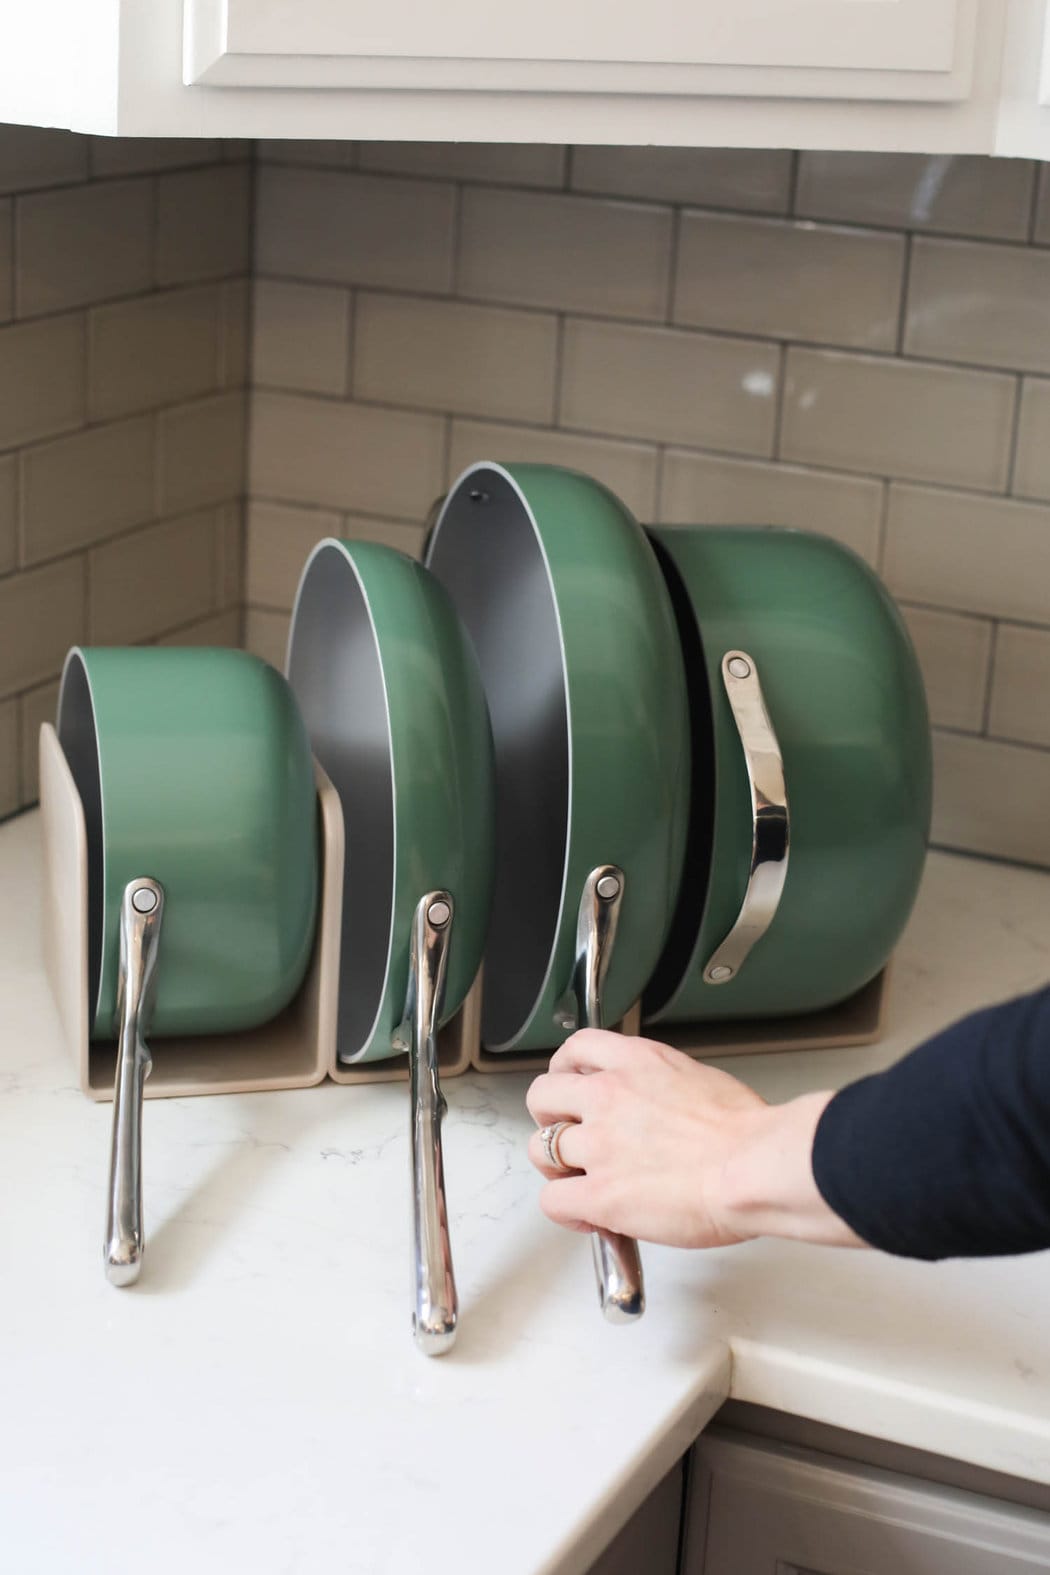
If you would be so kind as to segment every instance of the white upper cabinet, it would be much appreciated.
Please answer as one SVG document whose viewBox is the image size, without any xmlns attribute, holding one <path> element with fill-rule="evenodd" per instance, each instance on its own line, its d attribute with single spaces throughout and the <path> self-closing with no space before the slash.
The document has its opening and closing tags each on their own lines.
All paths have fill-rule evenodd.
<svg viewBox="0 0 1050 1575">
<path fill-rule="evenodd" d="M 185 82 L 247 87 L 459 89 L 467 92 L 682 93 L 838 98 L 960 99 L 969 93 L 976 9 L 975 0 L 647 0 L 644 5 L 610 4 L 608 0 L 528 0 L 527 4 L 494 5 L 488 0 L 355 0 L 185 0 Z"/>
<path fill-rule="evenodd" d="M 1050 154 L 1050 62 L 1043 58 L 1049 0 L 646 0 L 639 6 L 608 0 L 528 0 L 516 6 L 480 0 L 145 0 L 0 0 L 5 45 L 0 55 L 0 119 L 132 135 L 639 143 Z"/>
</svg>

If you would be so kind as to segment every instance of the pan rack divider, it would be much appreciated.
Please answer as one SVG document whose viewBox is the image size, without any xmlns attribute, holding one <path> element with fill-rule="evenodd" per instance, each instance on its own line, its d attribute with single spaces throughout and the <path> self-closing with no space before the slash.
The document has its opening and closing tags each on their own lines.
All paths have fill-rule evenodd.
<svg viewBox="0 0 1050 1575">
<path fill-rule="evenodd" d="M 145 1088 L 147 1098 L 250 1092 L 311 1086 L 327 1078 L 340 1084 L 408 1080 L 407 1060 L 403 1055 L 356 1065 L 341 1065 L 336 1054 L 339 954 L 344 848 L 344 832 L 338 797 L 324 772 L 315 764 L 322 857 L 321 893 L 314 952 L 303 984 L 294 1001 L 272 1022 L 241 1033 L 155 1040 L 154 1068 Z M 44 853 L 43 932 L 45 966 L 65 1037 L 83 1092 L 96 1101 L 112 1100 L 116 1046 L 90 1041 L 87 993 L 87 845 L 83 809 L 55 730 L 45 723 L 40 736 L 41 807 Z M 842 1047 L 875 1042 L 883 1031 L 889 967 L 843 1003 L 801 1017 L 658 1026 L 653 1035 L 699 1058 L 714 1059 L 746 1054 Z M 471 1070 L 486 1074 L 543 1071 L 550 1053 L 490 1053 L 480 1039 L 482 977 L 480 972 L 462 1008 L 440 1032 L 440 1072 L 444 1080 Z M 637 1004 L 616 1027 L 629 1034 L 641 1033 L 641 1008 Z"/>
</svg>

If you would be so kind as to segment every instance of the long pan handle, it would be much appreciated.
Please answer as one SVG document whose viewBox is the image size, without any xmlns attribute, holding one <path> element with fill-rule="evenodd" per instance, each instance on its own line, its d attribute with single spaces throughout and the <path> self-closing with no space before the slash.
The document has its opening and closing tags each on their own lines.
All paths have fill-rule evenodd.
<svg viewBox="0 0 1050 1575">
<path fill-rule="evenodd" d="M 447 1107 L 440 1088 L 437 1044 L 454 907 L 450 893 L 433 890 L 417 904 L 413 922 L 409 995 L 410 1042 L 409 1046 L 414 1247 L 414 1289 L 413 1332 L 417 1345 L 428 1357 L 443 1354 L 454 1343 L 458 1314 L 458 1300 L 452 1261 L 440 1126 Z"/>
<path fill-rule="evenodd" d="M 144 1247 L 142 1195 L 142 1111 L 145 1080 L 151 1068 L 151 1055 L 143 1040 L 155 987 L 158 948 L 165 894 L 159 883 L 146 877 L 129 882 L 123 893 L 120 918 L 120 967 L 118 979 L 119 1035 L 117 1053 L 104 1258 L 105 1277 L 115 1286 L 128 1286 L 139 1277 Z"/>
<path fill-rule="evenodd" d="M 579 908 L 574 986 L 577 999 L 577 1019 L 580 1027 L 603 1027 L 602 989 L 615 939 L 624 887 L 624 873 L 615 865 L 602 865 L 591 871 L 585 883 Z M 638 1245 L 631 1237 L 599 1229 L 591 1235 L 602 1314 L 612 1323 L 633 1322 L 645 1311 L 644 1279 Z"/>
</svg>

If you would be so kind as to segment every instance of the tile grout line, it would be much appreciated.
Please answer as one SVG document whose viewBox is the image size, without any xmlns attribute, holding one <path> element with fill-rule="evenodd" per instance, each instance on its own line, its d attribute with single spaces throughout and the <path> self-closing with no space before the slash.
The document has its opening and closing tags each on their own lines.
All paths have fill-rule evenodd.
<svg viewBox="0 0 1050 1575">
<path fill-rule="evenodd" d="M 464 191 L 462 181 L 456 181 L 453 189 L 451 227 L 451 246 L 449 264 L 449 284 L 448 293 L 450 297 L 458 299 L 460 282 L 463 241 Z"/>
<path fill-rule="evenodd" d="M 358 343 L 358 305 L 361 293 L 359 288 L 350 286 L 347 293 L 347 321 L 348 341 L 346 363 L 344 370 L 344 394 L 337 397 L 339 402 L 354 402 L 354 395 L 356 379 L 356 359 Z"/>
<path fill-rule="evenodd" d="M 832 478 L 894 483 L 911 489 L 955 495 L 984 503 L 993 502 L 1044 512 L 1050 511 L 1050 499 L 1007 497 L 999 487 L 983 487 L 957 480 L 938 480 L 914 475 L 890 475 L 885 471 L 861 470 L 825 460 L 810 460 L 793 456 L 774 457 L 766 448 L 730 448 L 679 438 L 665 445 L 677 452 L 720 458 L 745 464 L 783 464 L 796 471 Z M 416 403 L 400 403 L 369 397 L 352 401 L 362 408 L 410 417 L 437 419 L 448 413 L 461 420 L 513 426 L 534 433 L 557 432 L 599 442 L 652 448 L 665 440 L 656 435 L 611 431 L 606 427 L 552 425 L 522 416 L 492 418 L 491 413 L 464 409 L 448 411 Z M 324 406 L 346 403 L 337 396 L 268 385 L 256 391 L 274 399 L 289 399 Z"/>
<path fill-rule="evenodd" d="M 553 392 L 551 410 L 551 430 L 556 431 L 560 430 L 563 388 L 566 328 L 566 314 L 560 313 L 556 318 L 553 378 Z"/>
<path fill-rule="evenodd" d="M 987 738 L 989 734 L 995 675 L 998 653 L 1000 623 L 998 619 L 993 619 L 989 650 L 988 667 L 983 698 L 980 736 Z"/>
<path fill-rule="evenodd" d="M 664 524 L 667 445 L 658 444 L 656 448 L 656 460 L 654 470 L 653 509 L 653 523 Z"/>
<path fill-rule="evenodd" d="M 844 345 L 831 340 L 802 339 L 678 320 L 670 324 L 659 316 L 644 317 L 587 310 L 576 305 L 514 301 L 495 296 L 453 294 L 420 286 L 391 286 L 371 281 L 312 277 L 307 275 L 262 273 L 261 281 L 293 284 L 308 288 L 359 288 L 369 294 L 396 299 L 412 299 L 439 305 L 463 305 L 485 310 L 551 317 L 561 311 L 583 323 L 622 328 L 671 331 L 684 337 L 773 349 L 786 345 L 820 356 L 898 366 L 911 370 L 968 374 L 977 379 L 1003 379 L 1026 375 L 1050 383 L 1050 366 L 1034 369 L 904 352 L 856 344 Z M 93 304 L 88 310 L 107 309 L 143 297 L 137 296 Z M 223 281 L 205 281 L 206 287 Z"/>
<path fill-rule="evenodd" d="M 797 206 L 802 154 L 800 150 L 793 150 L 791 157 L 791 166 L 789 174 L 787 207 L 785 216 L 794 219 L 798 219 Z"/>
<path fill-rule="evenodd" d="M 1011 421 L 1010 438 L 1008 446 L 1004 496 L 1010 499 L 1015 499 L 1016 470 L 1019 450 L 1025 378 L 1023 374 L 1017 374 Z"/>
<path fill-rule="evenodd" d="M 1036 243 L 1036 232 L 1038 219 L 1042 181 L 1042 166 L 1037 162 L 1033 162 L 1026 239 L 1028 244 L 1033 247 Z"/>
<path fill-rule="evenodd" d="M 905 232 L 900 281 L 900 298 L 895 342 L 896 346 L 895 355 L 903 361 L 911 280 L 914 237 L 911 232 Z"/>
<path fill-rule="evenodd" d="M 683 212 L 681 207 L 676 205 L 672 210 L 671 228 L 666 283 L 666 302 L 664 322 L 670 327 L 675 326 L 675 311 L 677 299 L 681 253 L 681 242 L 683 222 Z"/>
<path fill-rule="evenodd" d="M 770 455 L 771 460 L 779 463 L 783 458 L 781 450 L 786 401 L 786 388 L 788 377 L 788 353 L 791 347 L 789 341 L 784 341 L 779 348 L 777 371 L 776 401 L 773 415 L 772 440 Z"/>
<path fill-rule="evenodd" d="M 891 482 L 889 478 L 882 478 L 878 530 L 876 560 L 876 572 L 885 580 L 886 559 L 888 544 L 889 518 L 891 499 Z"/>
<path fill-rule="evenodd" d="M 483 187 L 493 191 L 516 192 L 525 195 L 568 195 L 611 204 L 653 208 L 680 206 L 691 211 L 714 213 L 747 220 L 762 218 L 786 223 L 797 217 L 819 230 L 856 230 L 883 235 L 909 233 L 907 222 L 794 212 L 793 208 L 764 202 L 751 206 L 715 201 L 692 201 L 660 196 L 651 197 L 637 191 L 574 185 L 572 172 L 567 186 L 562 176 L 555 182 L 532 183 L 489 175 L 449 175 L 434 171 L 416 171 L 367 167 L 356 171 L 371 178 L 420 184 L 459 183 L 469 187 Z M 982 246 L 1025 248 L 1028 244 L 1028 213 L 1021 232 L 991 234 L 975 230 L 916 227 L 911 233 L 936 241 L 959 242 Z M 355 172 L 352 167 L 265 158 L 260 161 L 260 168 L 301 169 L 336 176 Z M 797 180 L 794 192 L 789 177 L 788 203 L 797 203 Z M 799 162 L 808 150 L 783 150 L 791 153 Z"/>
</svg>

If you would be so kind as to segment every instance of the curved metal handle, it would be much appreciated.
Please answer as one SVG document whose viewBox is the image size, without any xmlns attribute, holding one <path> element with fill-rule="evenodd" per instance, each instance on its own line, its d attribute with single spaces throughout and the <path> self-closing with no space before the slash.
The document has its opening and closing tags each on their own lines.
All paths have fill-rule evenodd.
<svg viewBox="0 0 1050 1575">
<path fill-rule="evenodd" d="M 787 874 L 790 837 L 790 823 L 782 755 L 765 703 L 754 659 L 744 651 L 729 651 L 722 657 L 721 670 L 729 703 L 739 734 L 750 789 L 753 828 L 750 872 L 742 904 L 733 926 L 707 962 L 703 975 L 705 983 L 719 986 L 735 978 L 752 949 L 769 928 L 779 906 Z"/>
<path fill-rule="evenodd" d="M 120 966 L 118 980 L 119 1034 L 117 1052 L 104 1260 L 106 1277 L 114 1286 L 126 1286 L 138 1279 L 144 1249 L 141 1158 L 142 1109 L 145 1080 L 151 1068 L 151 1055 L 143 1039 L 155 991 L 157 956 L 165 893 L 159 883 L 146 877 L 129 882 L 123 894 L 120 917 Z"/>
<path fill-rule="evenodd" d="M 417 905 L 413 921 L 409 991 L 407 1007 L 410 1080 L 414 1250 L 414 1287 L 413 1332 L 417 1345 L 428 1356 L 442 1355 L 454 1343 L 458 1314 L 458 1300 L 452 1263 L 440 1128 L 447 1106 L 440 1089 L 437 1038 L 445 984 L 449 940 L 454 910 L 453 898 L 447 891 L 434 891 L 424 896 Z"/>
<path fill-rule="evenodd" d="M 578 914 L 574 983 L 579 1027 L 603 1027 L 602 989 L 616 935 L 624 886 L 624 873 L 615 865 L 602 865 L 592 871 L 585 882 Z M 597 1230 L 591 1236 L 601 1309 L 609 1322 L 632 1322 L 642 1315 L 645 1305 L 643 1272 L 637 1243 L 631 1238 L 611 1231 Z"/>
</svg>

